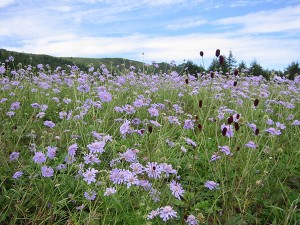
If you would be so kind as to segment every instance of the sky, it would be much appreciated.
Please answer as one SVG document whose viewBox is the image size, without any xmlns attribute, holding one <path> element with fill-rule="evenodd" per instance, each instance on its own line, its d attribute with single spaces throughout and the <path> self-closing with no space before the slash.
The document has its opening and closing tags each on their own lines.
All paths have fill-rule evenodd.
<svg viewBox="0 0 300 225">
<path fill-rule="evenodd" d="M 113 57 L 120 57 L 147 63 L 158 62 L 170 62 L 174 60 L 178 65 L 189 59 L 198 65 L 203 63 L 198 52 L 204 51 L 204 66 L 208 67 L 215 55 L 216 49 L 220 49 L 222 54 L 226 56 L 231 52 L 238 62 L 245 61 L 248 66 L 255 60 L 266 69 L 284 70 L 290 63 L 300 61 L 300 0 L 159 0 L 35 0 L 0 0 L 0 48 L 27 53 L 44 54 L 61 57 L 88 57 L 92 58 Z"/>
</svg>

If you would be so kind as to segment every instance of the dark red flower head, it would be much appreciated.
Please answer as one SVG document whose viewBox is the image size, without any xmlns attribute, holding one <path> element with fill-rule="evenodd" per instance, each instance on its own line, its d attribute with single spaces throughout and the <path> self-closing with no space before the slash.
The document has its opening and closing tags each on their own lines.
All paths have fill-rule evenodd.
<svg viewBox="0 0 300 225">
<path fill-rule="evenodd" d="M 227 130 L 227 128 L 225 126 L 222 130 L 222 135 L 225 136 L 226 136 Z"/>
<path fill-rule="evenodd" d="M 220 56 L 220 49 L 217 49 L 215 54 L 217 58 L 218 57 Z"/>
<path fill-rule="evenodd" d="M 189 80 L 187 79 L 185 79 L 185 83 L 188 84 L 189 82 Z"/>
<path fill-rule="evenodd" d="M 224 58 L 221 54 L 219 57 L 219 61 L 220 65 L 223 65 L 224 61 Z"/>
<path fill-rule="evenodd" d="M 240 130 L 239 129 L 239 125 L 238 122 L 235 122 L 234 125 L 236 131 Z"/>
<path fill-rule="evenodd" d="M 227 121 L 229 125 L 230 124 L 233 122 L 233 116 L 229 116 L 231 117 L 228 117 Z"/>
<path fill-rule="evenodd" d="M 198 128 L 201 132 L 202 130 L 202 125 L 200 124 L 198 124 Z"/>
<path fill-rule="evenodd" d="M 259 100 L 257 99 L 254 100 L 254 104 L 255 108 L 259 103 Z"/>
<path fill-rule="evenodd" d="M 204 56 L 204 52 L 202 51 L 200 51 L 200 56 L 203 57 Z"/>
<path fill-rule="evenodd" d="M 148 132 L 151 133 L 152 133 L 153 129 L 153 127 L 152 126 L 148 126 Z"/>
<path fill-rule="evenodd" d="M 236 86 L 237 85 L 237 81 L 234 81 L 233 86 Z"/>
<path fill-rule="evenodd" d="M 210 73 L 211 78 L 214 78 L 214 72 L 212 70 Z"/>
<path fill-rule="evenodd" d="M 201 101 L 200 99 L 198 103 L 199 108 L 201 108 L 203 103 L 202 99 Z"/>
<path fill-rule="evenodd" d="M 259 130 L 260 129 L 256 128 L 255 133 L 255 135 L 258 135 L 259 134 Z"/>
<path fill-rule="evenodd" d="M 237 76 L 239 72 L 236 68 L 234 71 L 234 75 Z"/>
</svg>

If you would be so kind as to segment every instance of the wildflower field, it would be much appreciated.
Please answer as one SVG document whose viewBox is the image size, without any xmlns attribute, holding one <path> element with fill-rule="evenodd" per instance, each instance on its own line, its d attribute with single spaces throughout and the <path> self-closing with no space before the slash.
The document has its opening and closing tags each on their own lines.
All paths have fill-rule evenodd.
<svg viewBox="0 0 300 225">
<path fill-rule="evenodd" d="M 165 72 L 153 66 L 141 71 L 133 67 L 121 69 L 113 75 L 105 65 L 90 66 L 87 72 L 75 66 L 51 68 L 45 65 L 18 67 L 10 57 L 8 67 L 0 66 L 0 224 L 126 224 L 130 225 L 149 224 L 286 224 L 300 224 L 300 149 L 299 145 L 300 127 L 300 75 L 290 80 L 275 75 L 268 81 L 261 76 L 246 76 L 239 71 L 225 75 L 216 71 L 193 76 L 184 71 L 180 74 L 172 70 L 172 62 Z"/>
</svg>

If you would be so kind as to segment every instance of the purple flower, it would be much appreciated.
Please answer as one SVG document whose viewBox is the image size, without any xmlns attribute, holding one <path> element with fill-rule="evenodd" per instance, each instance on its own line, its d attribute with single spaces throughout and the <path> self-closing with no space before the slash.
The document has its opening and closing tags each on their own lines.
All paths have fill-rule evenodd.
<svg viewBox="0 0 300 225">
<path fill-rule="evenodd" d="M 133 173 L 138 174 L 142 174 L 144 172 L 144 168 L 142 164 L 138 163 L 132 163 L 130 166 L 131 170 L 132 168 Z"/>
<path fill-rule="evenodd" d="M 183 127 L 185 129 L 193 129 L 194 128 L 194 124 L 192 120 L 188 119 L 189 120 L 185 120 L 185 123 Z"/>
<path fill-rule="evenodd" d="M 105 142 L 103 141 L 96 141 L 86 146 L 89 148 L 89 149 L 91 153 L 100 153 L 100 154 L 104 152 Z"/>
<path fill-rule="evenodd" d="M 94 191 L 89 191 L 91 192 L 84 192 L 84 196 L 87 200 L 91 201 L 95 200 L 95 199 L 97 195 L 98 194 Z"/>
<path fill-rule="evenodd" d="M 219 184 L 213 181 L 208 181 L 203 185 L 210 190 L 217 189 L 219 186 Z"/>
<path fill-rule="evenodd" d="M 136 154 L 140 151 L 136 149 L 128 149 L 127 151 L 123 153 L 119 153 L 119 155 L 121 159 L 125 159 L 125 161 L 129 162 L 133 163 L 131 162 L 136 162 L 137 160 L 137 156 Z"/>
<path fill-rule="evenodd" d="M 98 172 L 98 170 L 96 170 L 93 168 L 89 168 L 82 174 L 83 176 L 85 181 L 89 184 L 91 184 L 91 183 L 96 181 L 96 175 Z"/>
<path fill-rule="evenodd" d="M 191 214 L 191 215 L 188 216 L 186 220 L 186 223 L 189 225 L 198 225 L 198 221 L 196 217 L 195 216 Z"/>
<path fill-rule="evenodd" d="M 160 165 L 156 162 L 148 162 L 146 167 L 145 168 L 145 172 L 147 172 L 148 176 L 148 177 L 156 179 L 156 178 L 160 178 L 161 176 L 161 171 L 162 173 Z"/>
<path fill-rule="evenodd" d="M 5 114 L 10 117 L 11 117 L 15 115 L 15 112 L 14 111 L 10 111 Z"/>
<path fill-rule="evenodd" d="M 147 219 L 148 220 L 152 219 L 157 216 L 159 215 L 160 209 L 156 209 L 158 210 L 153 210 L 148 214 Z"/>
<path fill-rule="evenodd" d="M 182 187 L 181 184 L 177 183 L 176 181 L 172 180 L 170 184 L 170 189 L 172 192 L 172 194 L 176 197 L 174 198 L 181 199 L 181 195 L 182 197 L 185 192 Z"/>
<path fill-rule="evenodd" d="M 221 158 L 222 157 L 215 154 L 214 153 L 211 157 L 211 161 L 210 159 L 209 162 L 212 162 L 217 160 Z"/>
<path fill-rule="evenodd" d="M 91 164 L 93 165 L 94 163 L 98 164 L 96 163 L 100 163 L 100 161 L 98 157 L 96 157 L 98 156 L 92 153 L 88 153 L 90 154 L 85 154 L 84 157 L 85 164 Z"/>
<path fill-rule="evenodd" d="M 220 151 L 225 153 L 226 155 L 230 155 L 231 154 L 230 149 L 228 146 L 218 146 L 220 150 L 221 149 Z"/>
<path fill-rule="evenodd" d="M 134 107 L 132 105 L 126 104 L 126 105 L 122 107 L 123 111 L 127 113 L 128 114 L 134 114 L 136 111 Z"/>
<path fill-rule="evenodd" d="M 226 135 L 228 137 L 233 137 L 234 135 L 234 129 L 232 125 L 225 125 L 224 122 L 222 126 L 221 125 L 221 130 L 223 133 L 223 129 L 226 128 L 225 130 L 226 130 L 225 136 Z"/>
<path fill-rule="evenodd" d="M 110 93 L 106 91 L 102 91 L 98 93 L 100 94 L 98 95 L 101 101 L 104 102 L 110 102 L 112 99 L 112 97 Z"/>
<path fill-rule="evenodd" d="M 192 140 L 189 138 L 184 138 L 187 144 L 191 145 L 195 147 L 196 147 L 197 144 Z"/>
<path fill-rule="evenodd" d="M 256 149 L 257 147 L 257 146 L 253 141 L 249 141 L 249 142 L 245 144 L 245 146 L 251 148 Z"/>
<path fill-rule="evenodd" d="M 45 162 L 46 161 L 46 157 L 44 153 L 40 152 L 36 152 L 33 158 L 34 162 L 38 164 L 41 164 Z"/>
<path fill-rule="evenodd" d="M 159 114 L 159 111 L 155 108 L 152 107 L 148 109 L 148 111 L 150 115 L 151 116 L 155 116 L 156 118 Z"/>
<path fill-rule="evenodd" d="M 68 155 L 73 156 L 75 156 L 76 152 L 76 151 L 78 148 L 77 144 L 75 143 L 76 144 L 72 144 L 72 145 L 68 147 Z"/>
<path fill-rule="evenodd" d="M 55 125 L 55 123 L 51 121 L 48 121 L 48 120 L 44 122 L 44 125 L 50 128 L 53 128 Z"/>
<path fill-rule="evenodd" d="M 290 125 L 300 125 L 300 121 L 298 120 L 294 120 L 292 124 Z"/>
<path fill-rule="evenodd" d="M 170 174 L 177 174 L 177 170 L 173 169 L 172 166 L 172 165 L 165 163 L 164 163 L 160 164 L 161 173 L 162 172 L 166 173 L 165 174 L 165 177 L 169 177 Z"/>
<path fill-rule="evenodd" d="M 21 153 L 18 152 L 12 152 L 10 155 L 10 161 L 13 161 L 18 159 L 19 158 L 19 154 Z"/>
<path fill-rule="evenodd" d="M 116 193 L 116 188 L 112 187 L 108 187 L 110 188 L 106 188 L 106 190 L 104 194 L 104 196 L 108 196 Z"/>
<path fill-rule="evenodd" d="M 71 155 L 68 155 L 66 156 L 64 162 L 65 160 L 66 164 L 71 164 L 75 161 L 75 157 Z"/>
<path fill-rule="evenodd" d="M 126 121 L 121 125 L 120 130 L 121 134 L 124 135 L 127 133 L 130 133 L 131 132 L 130 123 L 132 123 L 128 120 L 124 120 Z"/>
<path fill-rule="evenodd" d="M 11 105 L 10 110 L 15 110 L 19 109 L 20 105 L 20 102 L 13 102 Z"/>
<path fill-rule="evenodd" d="M 162 207 L 160 210 L 160 217 L 164 220 L 162 221 L 166 221 L 172 218 L 173 217 L 177 217 L 177 212 L 173 210 L 174 209 L 170 206 L 164 206 L 166 207 Z"/>
<path fill-rule="evenodd" d="M 47 149 L 47 157 L 51 159 L 53 159 L 55 157 L 57 149 L 57 147 L 48 146 Z"/>
<path fill-rule="evenodd" d="M 273 127 L 266 129 L 265 131 L 269 133 L 273 136 L 276 136 L 274 135 L 279 136 L 281 133 L 281 131 L 275 128 L 271 128 Z"/>
<path fill-rule="evenodd" d="M 276 123 L 276 127 L 282 130 L 286 128 L 286 126 L 285 125 L 280 123 L 281 122 L 276 122 L 275 125 Z"/>
<path fill-rule="evenodd" d="M 58 169 L 59 171 L 67 168 L 65 164 L 60 164 L 56 167 L 57 171 Z"/>
<path fill-rule="evenodd" d="M 17 179 L 21 177 L 23 174 L 23 172 L 21 171 L 17 171 L 17 173 L 16 171 L 12 177 L 13 179 Z"/>
<path fill-rule="evenodd" d="M 42 174 L 42 176 L 45 177 L 52 177 L 54 172 L 54 170 L 50 167 L 44 166 L 41 168 Z"/>
</svg>

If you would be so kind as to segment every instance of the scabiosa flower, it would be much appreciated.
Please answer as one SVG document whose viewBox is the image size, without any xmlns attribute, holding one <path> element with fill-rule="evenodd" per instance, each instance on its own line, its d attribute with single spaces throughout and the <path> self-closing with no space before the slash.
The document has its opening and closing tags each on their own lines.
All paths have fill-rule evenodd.
<svg viewBox="0 0 300 225">
<path fill-rule="evenodd" d="M 276 136 L 274 135 L 279 136 L 281 133 L 281 131 L 275 128 L 271 128 L 273 127 L 266 129 L 265 131 L 269 133 L 273 136 Z"/>
<path fill-rule="evenodd" d="M 152 219 L 157 216 L 159 215 L 160 209 L 156 209 L 158 210 L 153 210 L 148 214 L 147 219 L 148 220 Z"/>
<path fill-rule="evenodd" d="M 124 113 L 125 112 L 128 114 L 134 114 L 136 111 L 134 107 L 131 105 L 127 104 L 122 107 Z"/>
<path fill-rule="evenodd" d="M 95 199 L 97 195 L 98 194 L 94 191 L 89 191 L 91 192 L 84 192 L 84 196 L 87 200 L 91 201 L 95 200 Z"/>
<path fill-rule="evenodd" d="M 100 99 L 102 102 L 110 102 L 112 99 L 112 97 L 110 93 L 106 91 L 101 91 L 101 93 L 100 91 L 98 95 Z"/>
<path fill-rule="evenodd" d="M 282 130 L 286 128 L 286 126 L 285 125 L 280 123 L 281 122 L 276 122 L 275 125 L 276 123 L 276 127 Z"/>
<path fill-rule="evenodd" d="M 89 184 L 91 184 L 91 183 L 96 181 L 96 175 L 98 172 L 98 170 L 96 170 L 93 168 L 89 168 L 82 174 L 83 176 L 85 181 Z"/>
<path fill-rule="evenodd" d="M 294 120 L 292 124 L 290 125 L 300 125 L 300 121 L 298 120 Z"/>
<path fill-rule="evenodd" d="M 152 107 L 148 109 L 148 111 L 150 115 L 151 116 L 155 116 L 156 118 L 159 114 L 159 111 L 155 108 Z"/>
<path fill-rule="evenodd" d="M 160 163 L 161 172 L 164 172 L 165 173 L 165 177 L 169 177 L 170 174 L 177 174 L 177 170 L 173 169 L 172 166 L 172 165 L 166 163 L 162 163 L 161 165 Z"/>
<path fill-rule="evenodd" d="M 221 158 L 222 157 L 215 154 L 214 154 L 210 157 L 212 158 L 208 161 L 211 162 L 216 161 L 217 160 Z"/>
<path fill-rule="evenodd" d="M 194 128 L 194 124 L 192 120 L 188 119 L 184 121 L 186 122 L 185 123 L 183 127 L 185 129 L 193 129 Z"/>
<path fill-rule="evenodd" d="M 73 164 L 71 163 L 75 162 L 75 157 L 72 155 L 68 155 L 66 156 L 64 162 L 65 160 L 66 164 Z"/>
<path fill-rule="evenodd" d="M 172 194 L 176 197 L 174 198 L 180 199 L 181 199 L 181 198 L 185 192 L 181 185 L 182 184 L 177 183 L 176 181 L 172 180 L 170 184 L 170 189 L 172 192 Z"/>
<path fill-rule="evenodd" d="M 126 121 L 121 125 L 120 130 L 121 134 L 124 135 L 127 133 L 130 133 L 131 131 L 130 124 L 132 123 L 128 120 L 124 120 Z"/>
<path fill-rule="evenodd" d="M 176 124 L 180 125 L 180 123 L 177 117 L 173 116 L 168 116 L 168 120 L 170 124 Z"/>
<path fill-rule="evenodd" d="M 13 102 L 11 105 L 10 110 L 16 110 L 20 108 L 20 102 Z"/>
<path fill-rule="evenodd" d="M 186 223 L 189 225 L 198 225 L 198 221 L 196 217 L 195 216 L 191 214 L 191 215 L 188 216 L 186 220 Z"/>
<path fill-rule="evenodd" d="M 231 154 L 230 149 L 228 146 L 218 146 L 220 150 L 221 149 L 220 151 L 225 153 L 226 155 L 230 155 Z"/>
<path fill-rule="evenodd" d="M 91 153 L 98 153 L 102 154 L 105 150 L 104 151 L 105 143 L 104 141 L 96 141 L 86 146 L 89 148 L 89 149 Z"/>
<path fill-rule="evenodd" d="M 148 162 L 146 167 L 145 168 L 145 172 L 147 172 L 148 176 L 148 177 L 156 179 L 156 178 L 160 178 L 161 176 L 161 166 L 156 162 Z"/>
<path fill-rule="evenodd" d="M 142 164 L 138 163 L 131 163 L 130 168 L 131 168 L 133 173 L 138 174 L 142 174 L 144 172 L 144 168 Z"/>
<path fill-rule="evenodd" d="M 114 187 L 108 187 L 110 188 L 106 188 L 106 190 L 104 194 L 104 196 L 109 196 L 116 193 L 116 188 Z"/>
<path fill-rule="evenodd" d="M 205 182 L 204 186 L 210 190 L 217 189 L 219 186 L 219 184 L 213 181 L 209 181 Z"/>
<path fill-rule="evenodd" d="M 221 129 L 223 136 L 232 137 L 234 136 L 234 130 L 232 125 L 226 125 L 223 123 L 221 127 Z"/>
<path fill-rule="evenodd" d="M 41 164 L 45 162 L 46 161 L 46 157 L 44 153 L 40 152 L 36 152 L 33 158 L 34 162 L 38 164 Z"/>
<path fill-rule="evenodd" d="M 44 123 L 44 125 L 50 128 L 53 128 L 55 125 L 55 123 L 51 121 L 46 120 Z"/>
<path fill-rule="evenodd" d="M 191 145 L 195 147 L 198 145 L 194 142 L 194 141 L 189 138 L 184 138 L 187 144 Z"/>
<path fill-rule="evenodd" d="M 47 148 L 47 157 L 51 159 L 53 159 L 55 157 L 57 149 L 57 147 L 49 146 Z"/>
<path fill-rule="evenodd" d="M 98 156 L 92 153 L 88 153 L 90 154 L 85 154 L 84 157 L 85 164 L 92 164 L 92 166 L 95 162 L 96 164 L 100 163 L 100 161 L 98 157 L 96 157 Z"/>
<path fill-rule="evenodd" d="M 15 115 L 15 112 L 14 111 L 10 111 L 5 114 L 10 117 L 11 117 Z"/>
<path fill-rule="evenodd" d="M 160 210 L 160 217 L 164 220 L 162 221 L 166 221 L 172 218 L 173 217 L 177 218 L 175 217 L 177 217 L 177 212 L 173 210 L 174 209 L 170 206 L 164 206 L 166 207 L 162 207 Z"/>
<path fill-rule="evenodd" d="M 256 149 L 257 147 L 257 146 L 253 141 L 249 141 L 249 142 L 245 144 L 245 146 L 251 148 Z"/>
<path fill-rule="evenodd" d="M 41 169 L 42 173 L 42 176 L 45 177 L 52 177 L 54 172 L 54 171 L 51 167 L 45 166 L 44 165 Z"/>
<path fill-rule="evenodd" d="M 130 162 L 136 162 L 137 160 L 137 156 L 136 154 L 140 151 L 136 149 L 128 149 L 127 151 L 123 153 L 119 153 L 119 155 L 121 159 L 125 159 L 125 161 Z"/>
<path fill-rule="evenodd" d="M 19 154 L 21 153 L 18 152 L 12 152 L 10 155 L 10 161 L 14 161 L 18 159 L 19 158 Z"/>
<path fill-rule="evenodd" d="M 21 171 L 17 171 L 17 173 L 16 171 L 12 177 L 13 179 L 17 179 L 21 177 L 23 174 L 23 172 Z"/>
<path fill-rule="evenodd" d="M 56 168 L 58 171 L 63 170 L 67 168 L 65 164 L 59 164 Z"/>
<path fill-rule="evenodd" d="M 76 152 L 76 151 L 78 148 L 77 144 L 75 143 L 76 144 L 72 144 L 72 145 L 68 147 L 68 155 L 73 156 L 75 156 Z"/>
</svg>

